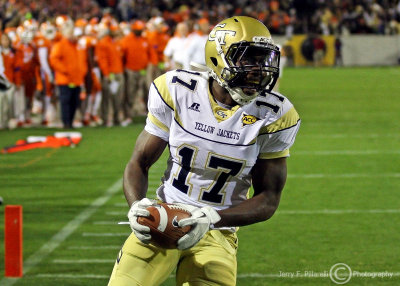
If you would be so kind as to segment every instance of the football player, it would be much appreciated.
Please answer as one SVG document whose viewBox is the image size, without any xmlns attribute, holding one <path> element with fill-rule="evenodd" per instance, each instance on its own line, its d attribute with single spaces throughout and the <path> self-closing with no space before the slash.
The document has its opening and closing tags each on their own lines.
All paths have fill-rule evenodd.
<svg viewBox="0 0 400 286">
<path fill-rule="evenodd" d="M 272 40 L 269 30 L 258 20 L 243 16 L 235 16 L 218 23 L 210 33 L 205 48 L 207 72 L 196 72 L 184 70 L 173 70 L 157 78 L 150 87 L 148 106 L 149 112 L 146 125 L 138 139 L 132 156 L 124 171 L 124 193 L 130 207 L 128 216 L 133 233 L 129 236 L 118 256 L 108 285 L 160 285 L 176 268 L 176 285 L 235 285 L 237 268 L 236 253 L 238 244 L 236 232 L 238 226 L 244 226 L 267 220 L 273 215 L 278 206 L 287 175 L 286 161 L 300 125 L 299 115 L 289 100 L 281 94 L 272 91 L 279 74 L 279 50 Z M 151 165 L 157 161 L 168 145 L 170 155 L 162 182 L 157 191 L 157 199 L 169 203 L 178 203 L 191 212 L 192 217 L 178 221 L 181 227 L 192 225 L 191 230 L 178 241 L 177 249 L 161 249 L 150 243 L 151 237 L 148 227 L 137 224 L 137 216 L 148 216 L 147 207 L 155 202 L 146 198 L 148 183 L 148 171 Z M 255 194 L 248 199 L 248 192 L 252 184 Z"/>
</svg>

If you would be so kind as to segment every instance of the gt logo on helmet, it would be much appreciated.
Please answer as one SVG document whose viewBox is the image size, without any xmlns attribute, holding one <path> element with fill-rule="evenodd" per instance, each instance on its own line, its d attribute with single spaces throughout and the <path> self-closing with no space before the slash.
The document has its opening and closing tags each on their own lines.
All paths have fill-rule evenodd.
<svg viewBox="0 0 400 286">
<path fill-rule="evenodd" d="M 213 33 L 211 32 L 209 35 L 208 40 L 211 41 L 215 41 L 216 38 L 220 45 L 224 45 L 226 44 L 225 39 L 226 35 L 234 36 L 236 35 L 236 31 L 228 30 L 218 30 Z M 215 27 L 220 27 L 222 28 L 227 24 L 220 24 L 222 25 L 218 25 Z"/>
</svg>

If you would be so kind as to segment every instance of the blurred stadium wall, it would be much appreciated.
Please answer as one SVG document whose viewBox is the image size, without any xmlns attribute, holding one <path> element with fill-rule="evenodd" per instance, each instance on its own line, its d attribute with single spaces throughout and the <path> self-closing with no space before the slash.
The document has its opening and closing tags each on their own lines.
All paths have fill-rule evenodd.
<svg viewBox="0 0 400 286">
<path fill-rule="evenodd" d="M 400 35 L 351 35 L 339 37 L 342 66 L 385 66 L 398 65 L 400 58 Z M 294 35 L 290 40 L 282 36 L 273 36 L 274 41 L 281 46 L 287 51 L 289 51 L 289 57 L 292 56 L 292 65 L 297 66 L 313 66 L 313 61 L 312 56 L 314 49 L 312 41 L 315 37 L 323 40 L 325 46 L 322 61 L 322 65 L 327 66 L 333 66 L 335 63 L 335 56 L 338 51 L 335 46 L 336 36 Z"/>
</svg>

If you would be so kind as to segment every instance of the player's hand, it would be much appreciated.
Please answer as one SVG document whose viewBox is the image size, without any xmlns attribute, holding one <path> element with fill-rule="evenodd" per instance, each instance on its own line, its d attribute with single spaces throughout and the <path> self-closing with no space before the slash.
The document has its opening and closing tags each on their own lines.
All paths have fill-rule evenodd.
<svg viewBox="0 0 400 286">
<path fill-rule="evenodd" d="M 151 238 L 150 232 L 150 228 L 147 226 L 142 225 L 137 222 L 137 218 L 140 216 L 147 217 L 151 214 L 149 212 L 146 208 L 148 207 L 156 204 L 156 202 L 147 198 L 143 198 L 142 200 L 135 201 L 132 205 L 127 215 L 130 223 L 130 226 L 132 230 L 140 241 L 146 244 L 150 242 Z"/>
<path fill-rule="evenodd" d="M 218 222 L 221 218 L 219 214 L 213 208 L 209 206 L 201 208 L 193 207 L 194 206 L 182 205 L 185 207 L 191 212 L 192 216 L 185 219 L 181 219 L 178 223 L 179 227 L 192 226 L 192 229 L 188 233 L 178 240 L 177 248 L 181 250 L 187 249 L 192 247 L 200 241 L 206 233 L 210 230 L 210 226 Z"/>
</svg>

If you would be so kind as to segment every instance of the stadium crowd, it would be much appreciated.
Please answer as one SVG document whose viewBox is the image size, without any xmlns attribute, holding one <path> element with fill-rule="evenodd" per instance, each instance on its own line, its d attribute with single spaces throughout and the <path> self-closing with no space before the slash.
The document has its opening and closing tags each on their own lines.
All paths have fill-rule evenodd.
<svg viewBox="0 0 400 286">
<path fill-rule="evenodd" d="M 266 24 L 273 34 L 289 36 L 300 33 L 313 33 L 338 35 L 359 33 L 400 34 L 400 1 L 386 0 L 313 0 L 255 1 L 251 0 L 217 1 L 174 1 L 158 0 L 154 1 L 112 0 L 104 1 L 80 0 L 56 1 L 0 0 L 1 48 L 0 71 L 13 85 L 8 91 L 0 93 L 0 128 L 32 125 L 32 113 L 39 116 L 41 125 L 53 126 L 61 121 L 64 128 L 81 125 L 128 125 L 135 116 L 146 113 L 146 100 L 147 90 L 152 80 L 166 70 L 178 68 L 192 68 L 191 62 L 203 64 L 202 47 L 211 26 L 223 19 L 235 15 L 247 15 L 257 18 Z"/>
</svg>

